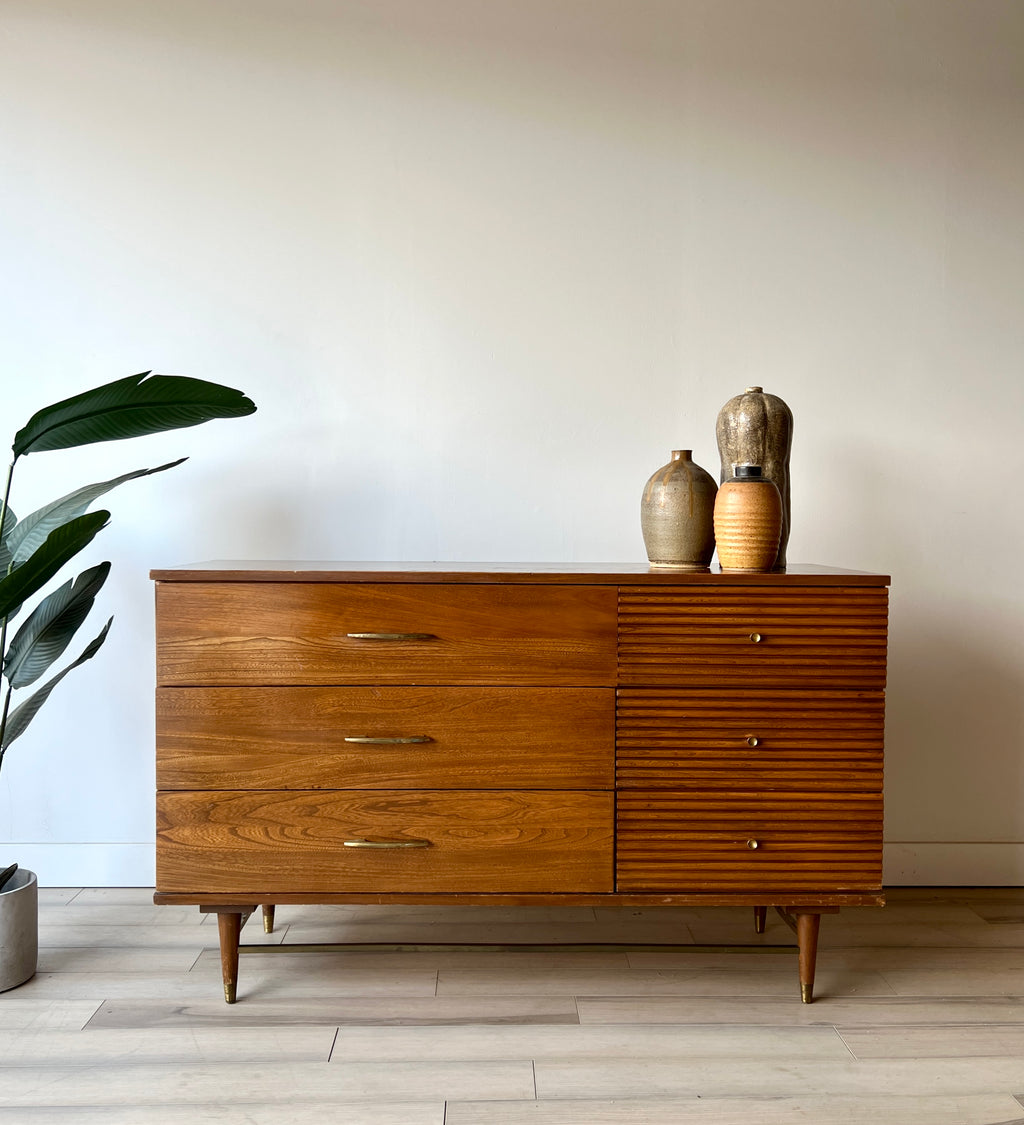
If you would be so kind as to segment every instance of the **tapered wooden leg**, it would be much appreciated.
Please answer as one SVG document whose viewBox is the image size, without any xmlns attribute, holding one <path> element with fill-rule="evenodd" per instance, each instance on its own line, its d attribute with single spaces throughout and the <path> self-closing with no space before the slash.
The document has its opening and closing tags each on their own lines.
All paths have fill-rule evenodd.
<svg viewBox="0 0 1024 1125">
<path fill-rule="evenodd" d="M 268 934 L 273 933 L 274 929 L 275 915 L 275 906 L 272 904 L 264 904 L 262 908 L 263 924 L 264 932 Z"/>
<path fill-rule="evenodd" d="M 200 913 L 217 913 L 225 1001 L 230 1004 L 236 1001 L 240 935 L 243 926 L 255 907 L 234 905 L 200 906 Z"/>
<path fill-rule="evenodd" d="M 820 924 L 820 914 L 796 913 L 797 935 L 799 954 L 799 974 L 801 997 L 802 1003 L 812 1003 L 815 972 L 817 947 Z"/>
<path fill-rule="evenodd" d="M 239 913 L 228 913 L 220 912 L 218 916 L 218 923 L 223 983 L 225 1000 L 229 1005 L 236 1002 L 240 934 L 244 917 Z"/>
<path fill-rule="evenodd" d="M 763 934 L 766 928 L 767 906 L 754 906 L 754 926 L 756 934 Z"/>
</svg>

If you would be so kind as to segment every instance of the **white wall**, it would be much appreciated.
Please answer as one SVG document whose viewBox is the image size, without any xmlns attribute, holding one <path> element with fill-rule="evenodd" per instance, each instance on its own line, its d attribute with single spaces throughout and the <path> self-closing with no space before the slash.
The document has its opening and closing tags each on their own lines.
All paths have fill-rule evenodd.
<svg viewBox="0 0 1024 1125">
<path fill-rule="evenodd" d="M 0 22 L 0 304 L 5 434 L 42 405 L 109 379 L 147 368 L 225 381 L 254 396 L 258 415 L 135 442 L 32 456 L 19 465 L 13 507 L 22 513 L 81 484 L 189 453 L 187 465 L 112 494 L 113 522 L 88 553 L 115 562 L 100 613 L 117 615 L 107 649 L 68 679 L 8 758 L 0 786 L 1 852 L 39 869 L 43 884 L 152 881 L 152 567 L 210 558 L 642 560 L 637 508 L 644 479 L 679 446 L 715 472 L 714 420 L 721 404 L 751 382 L 783 396 L 796 416 L 791 557 L 893 574 L 887 793 L 890 882 L 1024 882 L 1021 434 L 1024 421 L 1024 6 L 1014 0 L 509 0 L 1 0 Z"/>
</svg>

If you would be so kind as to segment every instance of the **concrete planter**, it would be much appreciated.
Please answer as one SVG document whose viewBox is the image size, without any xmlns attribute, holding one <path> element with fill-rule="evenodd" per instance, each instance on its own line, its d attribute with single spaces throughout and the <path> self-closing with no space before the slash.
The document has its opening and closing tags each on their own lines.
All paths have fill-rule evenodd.
<svg viewBox="0 0 1024 1125">
<path fill-rule="evenodd" d="M 30 979 L 36 973 L 38 950 L 38 887 L 35 873 L 20 868 L 0 892 L 0 992 L 11 989 Z"/>
</svg>

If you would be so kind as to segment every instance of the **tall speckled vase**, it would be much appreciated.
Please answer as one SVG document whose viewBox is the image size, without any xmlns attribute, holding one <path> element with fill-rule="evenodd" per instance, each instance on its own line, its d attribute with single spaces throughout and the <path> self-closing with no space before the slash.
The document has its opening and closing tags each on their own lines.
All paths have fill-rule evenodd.
<svg viewBox="0 0 1024 1125">
<path fill-rule="evenodd" d="M 670 462 L 657 470 L 646 483 L 641 502 L 641 525 L 646 550 L 651 566 L 693 570 L 708 569 L 714 550 L 713 514 L 715 498 L 718 488 L 711 474 L 693 462 L 691 450 L 673 450 Z"/>
<path fill-rule="evenodd" d="M 787 558 L 787 547 L 791 526 L 790 459 L 793 423 L 792 413 L 784 401 L 775 395 L 765 393 L 760 386 L 753 386 L 728 401 L 718 414 L 716 434 L 721 463 L 719 482 L 730 481 L 737 465 L 749 464 L 761 466 L 764 480 L 772 481 L 779 490 L 783 509 L 779 551 L 773 569 L 785 570 Z"/>
<path fill-rule="evenodd" d="M 763 479 L 760 466 L 737 465 L 732 480 L 723 483 L 718 491 L 714 509 L 714 526 L 719 562 L 723 570 L 766 571 L 773 569 L 778 553 L 782 520 L 782 504 L 780 492 L 774 483 Z"/>
</svg>

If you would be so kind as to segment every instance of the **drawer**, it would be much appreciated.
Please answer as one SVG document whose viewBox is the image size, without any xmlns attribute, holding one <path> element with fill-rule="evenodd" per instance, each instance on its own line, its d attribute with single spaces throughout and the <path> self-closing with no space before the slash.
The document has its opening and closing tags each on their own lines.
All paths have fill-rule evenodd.
<svg viewBox="0 0 1024 1125">
<path fill-rule="evenodd" d="M 612 891 L 613 801 L 611 793 L 571 792 L 315 791 L 275 792 L 159 793 L 157 799 L 157 891 L 162 893 L 251 894 L 257 900 L 275 893 L 414 892 L 419 893 L 608 892 Z M 345 841 L 387 845 L 383 847 L 347 846 Z"/>
<path fill-rule="evenodd" d="M 876 891 L 881 888 L 882 799 L 880 794 L 777 793 L 739 790 L 726 795 L 719 791 L 620 793 L 617 798 L 617 891 L 622 892 L 803 892 Z"/>
<path fill-rule="evenodd" d="M 413 788 L 444 789 L 611 789 L 614 782 L 614 691 L 610 688 L 377 687 L 158 688 L 156 705 L 157 785 L 159 789 L 390 789 Z"/>
<path fill-rule="evenodd" d="M 616 666 L 616 596 L 614 588 L 597 586 L 552 587 L 536 586 L 225 582 L 162 582 L 157 585 L 157 683 L 162 686 L 221 685 L 419 684 L 613 686 Z"/>
<path fill-rule="evenodd" d="M 618 692 L 616 784 L 619 789 L 739 788 L 852 790 L 881 791 L 884 721 L 883 692 L 796 691 L 779 689 L 745 692 L 664 688 L 623 688 Z"/>
<path fill-rule="evenodd" d="M 733 683 L 753 687 L 767 686 L 866 689 L 883 690 L 886 676 L 887 590 L 883 587 L 787 587 L 741 587 L 703 592 L 690 587 L 621 587 L 619 599 L 619 683 L 624 684 L 675 684 L 692 687 Z"/>
</svg>

